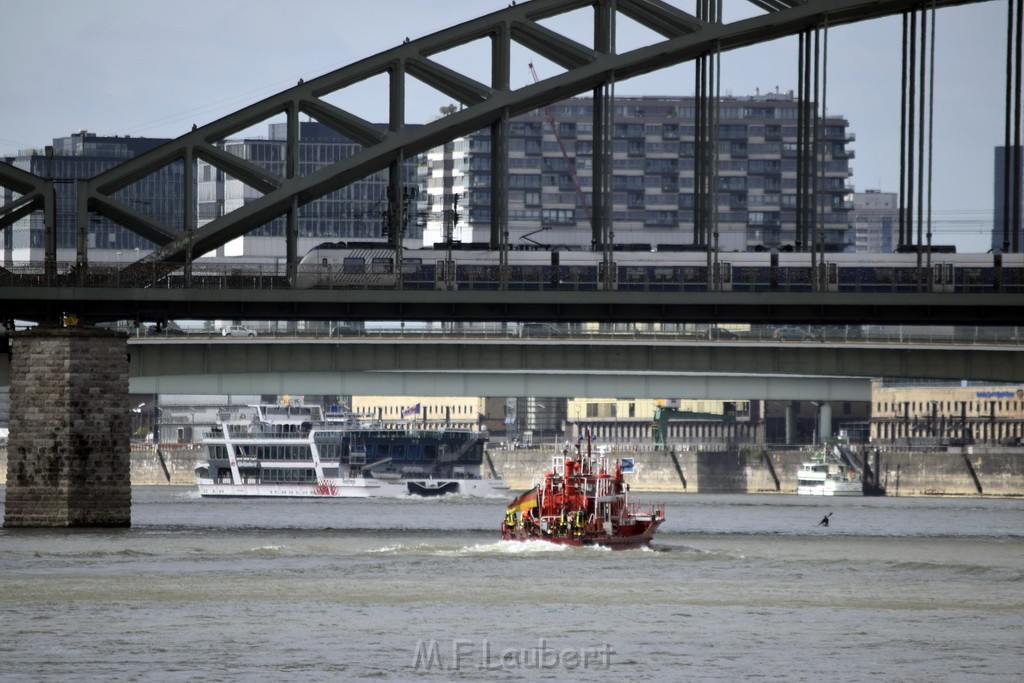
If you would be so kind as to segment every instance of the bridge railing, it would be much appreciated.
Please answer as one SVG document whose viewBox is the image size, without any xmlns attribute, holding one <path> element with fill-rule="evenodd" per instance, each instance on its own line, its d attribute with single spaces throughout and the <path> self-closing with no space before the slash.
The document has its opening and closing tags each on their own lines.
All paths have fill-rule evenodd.
<svg viewBox="0 0 1024 683">
<path fill-rule="evenodd" d="M 107 263 L 91 264 L 86 269 L 79 269 L 75 263 L 58 263 L 55 268 L 47 270 L 42 264 L 20 265 L 0 269 L 0 287 L 77 287 L 100 288 L 169 289 L 257 290 L 291 288 L 284 267 L 273 264 L 246 263 L 232 264 L 219 263 L 215 264 L 195 263 L 188 269 L 184 265 L 153 262 L 138 262 L 125 265 Z"/>
<path fill-rule="evenodd" d="M 367 323 L 367 328 L 356 328 L 346 325 L 330 326 L 324 323 L 313 323 L 281 329 L 255 324 L 256 338 L 231 337 L 247 344 L 262 339 L 332 340 L 339 341 L 360 340 L 448 340 L 624 342 L 682 342 L 723 344 L 774 343 L 811 347 L 841 344 L 965 345 L 1024 346 L 1024 327 L 931 326 L 927 327 L 871 325 L 808 326 L 808 337 L 796 339 L 777 335 L 778 327 L 769 325 L 750 325 L 730 332 L 730 336 L 710 335 L 705 325 L 620 326 L 616 329 L 597 329 L 581 325 L 562 325 L 553 323 L 470 323 L 459 325 L 420 322 L 401 325 L 397 323 Z M 126 329 L 135 338 L 216 339 L 224 336 L 221 328 L 210 326 L 206 328 L 183 328 L 171 326 L 160 329 L 140 326 Z"/>
</svg>

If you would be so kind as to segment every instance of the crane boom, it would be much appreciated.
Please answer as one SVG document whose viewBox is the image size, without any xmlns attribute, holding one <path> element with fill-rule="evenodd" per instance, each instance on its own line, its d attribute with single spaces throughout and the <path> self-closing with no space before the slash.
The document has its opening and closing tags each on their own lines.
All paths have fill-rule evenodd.
<svg viewBox="0 0 1024 683">
<path fill-rule="evenodd" d="M 545 120 L 551 127 L 560 149 L 568 171 L 572 180 L 578 196 L 586 214 L 588 220 L 592 220 L 592 216 L 590 206 L 586 199 L 576 173 L 575 166 L 568 153 L 564 143 L 559 133 L 551 105 L 546 105 L 543 109 Z M 540 82 L 532 61 L 528 65 L 534 83 Z"/>
</svg>

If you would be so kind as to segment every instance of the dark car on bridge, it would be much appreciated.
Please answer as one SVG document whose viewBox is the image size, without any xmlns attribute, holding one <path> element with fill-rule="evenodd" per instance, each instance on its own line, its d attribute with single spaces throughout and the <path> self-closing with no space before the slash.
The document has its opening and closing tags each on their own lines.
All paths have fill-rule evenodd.
<svg viewBox="0 0 1024 683">
<path fill-rule="evenodd" d="M 170 321 L 161 325 L 153 325 L 146 328 L 146 336 L 186 336 L 187 332 L 180 327 L 175 323 Z"/>
<path fill-rule="evenodd" d="M 332 328 L 330 331 L 330 337 L 351 336 L 358 336 L 361 331 L 357 325 L 351 324 L 342 324 Z"/>
<path fill-rule="evenodd" d="M 808 328 L 788 326 L 777 328 L 773 331 L 772 338 L 778 341 L 814 341 L 819 339 L 818 333 Z"/>
<path fill-rule="evenodd" d="M 709 339 L 714 340 L 734 340 L 739 339 L 739 335 L 736 331 L 720 327 L 710 327 L 708 333 Z"/>
</svg>

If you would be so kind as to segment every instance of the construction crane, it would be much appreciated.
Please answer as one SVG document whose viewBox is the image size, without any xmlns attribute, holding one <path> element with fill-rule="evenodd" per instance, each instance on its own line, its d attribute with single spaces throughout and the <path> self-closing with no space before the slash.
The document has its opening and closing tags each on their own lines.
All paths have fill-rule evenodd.
<svg viewBox="0 0 1024 683">
<path fill-rule="evenodd" d="M 578 196 L 586 214 L 588 221 L 592 219 L 591 209 L 586 199 L 576 173 L 575 166 L 570 158 L 564 143 L 559 133 L 551 105 L 543 107 L 546 122 L 551 126 L 565 162 L 566 166 L 574 185 Z M 534 83 L 540 82 L 532 61 L 528 65 Z"/>
</svg>

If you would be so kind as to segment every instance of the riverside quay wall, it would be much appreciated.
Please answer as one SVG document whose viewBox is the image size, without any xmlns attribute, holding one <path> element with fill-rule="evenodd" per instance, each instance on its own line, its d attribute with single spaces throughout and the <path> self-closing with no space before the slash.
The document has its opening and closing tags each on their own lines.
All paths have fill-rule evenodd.
<svg viewBox="0 0 1024 683">
<path fill-rule="evenodd" d="M 796 494 L 796 471 L 812 454 L 813 450 L 745 447 L 740 450 L 704 449 L 685 450 L 679 447 L 664 451 L 638 447 L 616 449 L 614 455 L 635 458 L 636 472 L 629 477 L 632 491 L 703 493 L 773 493 Z M 880 479 L 888 495 L 911 496 L 969 496 L 1024 497 L 1024 448 L 975 448 L 923 451 L 903 450 L 879 451 Z M 205 459 L 204 449 L 197 447 L 160 447 L 136 444 L 131 451 L 131 480 L 133 485 L 195 485 L 194 466 Z M 530 488 L 541 473 L 550 467 L 552 451 L 545 449 L 494 449 L 487 452 L 496 470 L 504 476 L 512 489 L 522 490 Z M 7 471 L 5 449 L 0 448 L 0 476 Z M 874 465 L 873 452 L 869 464 Z"/>
<path fill-rule="evenodd" d="M 667 450 L 616 449 L 615 456 L 634 458 L 636 471 L 630 478 L 631 490 L 638 491 L 708 493 L 778 493 L 795 494 L 797 486 L 796 475 L 802 463 L 811 457 L 813 450 L 759 448 L 686 450 L 678 447 Z M 934 451 L 879 451 L 880 481 L 889 495 L 912 496 L 978 496 L 1011 497 L 1024 496 L 1024 449 L 975 448 Z M 528 489 L 551 464 L 551 451 L 528 450 L 493 450 L 488 453 L 496 469 L 501 472 L 513 489 Z M 874 467 L 874 455 L 871 451 L 869 463 Z"/>
</svg>

